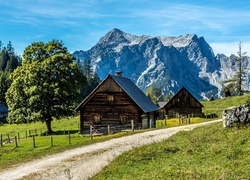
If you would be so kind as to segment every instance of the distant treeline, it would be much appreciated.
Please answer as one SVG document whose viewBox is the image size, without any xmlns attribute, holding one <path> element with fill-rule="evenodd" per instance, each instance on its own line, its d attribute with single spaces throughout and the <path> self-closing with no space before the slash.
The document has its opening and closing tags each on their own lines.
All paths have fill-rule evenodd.
<svg viewBox="0 0 250 180">
<path fill-rule="evenodd" d="M 5 47 L 1 40 L 0 43 L 0 103 L 5 104 L 6 106 L 5 94 L 11 83 L 9 77 L 10 73 L 14 71 L 21 63 L 22 59 L 21 56 L 16 54 L 12 45 L 11 41 L 10 40 L 6 46 Z"/>
</svg>

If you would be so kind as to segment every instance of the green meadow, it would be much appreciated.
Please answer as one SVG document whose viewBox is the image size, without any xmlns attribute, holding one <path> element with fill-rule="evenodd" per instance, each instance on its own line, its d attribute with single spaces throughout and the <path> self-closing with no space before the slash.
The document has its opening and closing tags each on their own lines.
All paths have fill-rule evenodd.
<svg viewBox="0 0 250 180">
<path fill-rule="evenodd" d="M 178 133 L 170 138 L 159 143 L 137 148 L 120 156 L 93 179 L 183 179 L 244 179 L 249 176 L 250 170 L 247 165 L 250 157 L 249 141 L 250 131 L 248 127 L 224 129 L 221 123 L 217 123 L 212 125 L 197 128 L 192 131 L 187 131 Z M 0 133 L 3 137 L 5 143 L 0 148 L 0 169 L 4 169 L 25 162 L 70 149 L 110 139 L 128 135 L 135 133 L 139 133 L 144 131 L 125 132 L 95 137 L 91 140 L 88 135 L 78 135 L 79 116 L 67 118 L 52 122 L 52 128 L 56 134 L 51 136 L 46 136 L 46 126 L 40 122 L 27 124 L 8 124 L 0 125 Z M 204 105 L 203 113 L 215 113 L 218 117 L 213 119 L 199 118 L 191 118 L 191 123 L 196 123 L 213 120 L 219 118 L 223 109 L 234 106 L 246 103 L 249 99 L 249 95 L 238 97 L 232 97 L 211 101 L 200 102 Z M 179 125 L 179 119 L 168 119 L 165 124 L 165 120 L 157 121 L 157 128 L 165 128 Z M 17 140 L 17 147 L 14 141 L 14 136 L 18 137 L 19 134 L 20 141 Z M 11 143 L 6 143 L 7 133 L 12 141 Z M 29 136 L 30 132 L 36 136 Z M 35 148 L 34 145 L 34 138 L 35 140 Z"/>
</svg>

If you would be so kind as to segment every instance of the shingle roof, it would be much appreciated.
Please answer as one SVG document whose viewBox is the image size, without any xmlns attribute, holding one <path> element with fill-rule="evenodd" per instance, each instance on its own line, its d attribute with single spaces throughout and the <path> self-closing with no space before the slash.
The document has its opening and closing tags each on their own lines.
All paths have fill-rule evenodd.
<svg viewBox="0 0 250 180">
<path fill-rule="evenodd" d="M 154 104 L 136 85 L 129 79 L 125 77 L 114 75 L 108 75 L 102 83 L 90 93 L 91 94 L 82 101 L 82 103 L 74 110 L 79 110 L 79 109 L 91 96 L 100 86 L 107 78 L 111 77 L 127 94 L 141 109 L 144 113 L 151 112 L 159 110 L 159 107 Z"/>
<path fill-rule="evenodd" d="M 115 82 L 127 93 L 127 95 L 131 97 L 134 101 L 145 113 L 159 110 L 158 106 L 157 106 L 141 91 L 130 79 L 120 76 L 110 75 Z"/>
</svg>

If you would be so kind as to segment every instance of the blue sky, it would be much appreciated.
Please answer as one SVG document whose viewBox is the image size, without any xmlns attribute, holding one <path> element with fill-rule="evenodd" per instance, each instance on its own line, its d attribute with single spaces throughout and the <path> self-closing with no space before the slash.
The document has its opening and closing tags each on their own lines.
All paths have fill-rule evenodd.
<svg viewBox="0 0 250 180">
<path fill-rule="evenodd" d="M 236 54 L 238 50 L 238 43 L 242 41 L 242 51 L 246 52 L 250 56 L 250 1 L 212 0 L 128 0 L 5 0 L 0 2 L 0 39 L 5 45 L 10 41 L 18 54 L 22 54 L 24 49 L 33 42 L 43 41 L 47 42 L 53 39 L 61 40 L 71 53 L 77 50 L 88 50 L 98 42 L 101 37 L 114 28 L 117 28 L 125 32 L 136 35 L 147 35 L 156 36 L 160 35 L 169 36 L 177 36 L 187 34 L 196 34 L 199 36 L 203 36 L 213 49 L 215 53 L 223 53 L 227 55 Z"/>
</svg>

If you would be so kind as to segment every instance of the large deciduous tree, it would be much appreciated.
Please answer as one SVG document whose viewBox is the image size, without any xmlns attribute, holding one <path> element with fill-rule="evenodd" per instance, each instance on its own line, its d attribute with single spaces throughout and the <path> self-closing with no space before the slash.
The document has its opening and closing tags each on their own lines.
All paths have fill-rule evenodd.
<svg viewBox="0 0 250 180">
<path fill-rule="evenodd" d="M 7 103 L 10 111 L 9 114 L 8 121 L 12 123 L 23 123 L 39 121 L 46 123 L 48 133 L 52 133 L 51 123 L 54 118 L 58 119 L 64 116 L 72 115 L 74 108 L 79 101 L 80 92 L 80 88 L 84 81 L 84 77 L 80 71 L 78 66 L 73 62 L 74 58 L 63 45 L 62 41 L 53 40 L 47 43 L 39 42 L 33 43 L 25 49 L 23 56 L 22 66 L 19 66 L 11 75 L 12 83 L 6 94 Z"/>
</svg>

